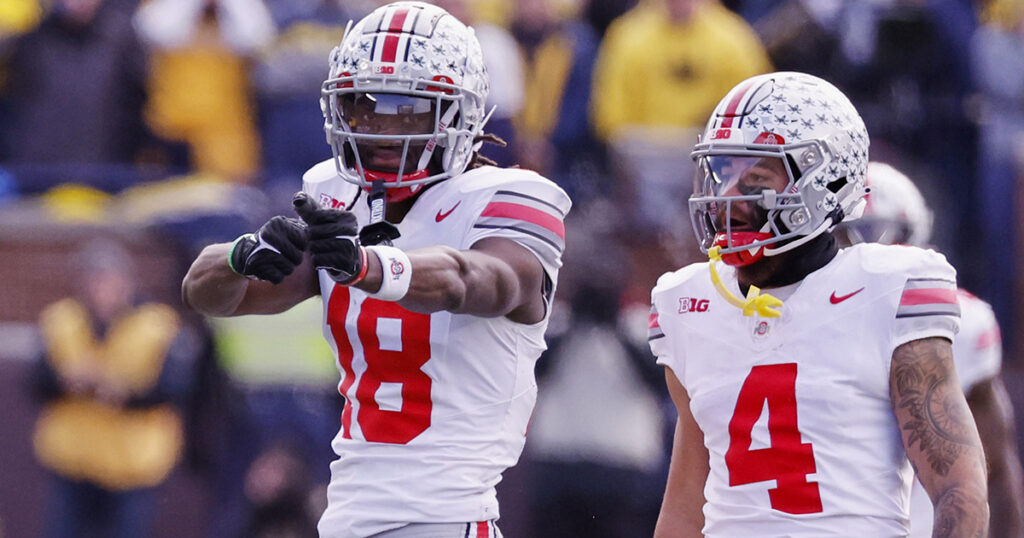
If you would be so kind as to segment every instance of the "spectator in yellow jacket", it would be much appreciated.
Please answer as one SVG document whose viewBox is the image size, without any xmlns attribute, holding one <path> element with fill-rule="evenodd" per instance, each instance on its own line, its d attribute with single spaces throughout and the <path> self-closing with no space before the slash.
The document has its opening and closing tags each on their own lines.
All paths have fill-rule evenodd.
<svg viewBox="0 0 1024 538">
<path fill-rule="evenodd" d="M 46 537 L 80 537 L 96 531 L 111 537 L 146 537 L 156 499 L 153 488 L 163 482 L 180 458 L 183 434 L 181 419 L 174 403 L 188 388 L 190 381 L 185 341 L 178 338 L 181 325 L 178 315 L 170 306 L 154 303 L 136 304 L 136 280 L 128 254 L 118 244 L 99 240 L 84 247 L 74 265 L 81 279 L 80 296 L 63 299 L 45 308 L 40 319 L 45 355 L 36 368 L 34 388 L 44 402 L 34 435 L 35 456 L 53 475 L 46 524 Z"/>
</svg>

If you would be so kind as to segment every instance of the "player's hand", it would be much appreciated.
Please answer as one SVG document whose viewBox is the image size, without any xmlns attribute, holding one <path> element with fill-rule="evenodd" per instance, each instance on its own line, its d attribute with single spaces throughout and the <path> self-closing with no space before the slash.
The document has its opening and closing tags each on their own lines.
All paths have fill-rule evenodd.
<svg viewBox="0 0 1024 538">
<path fill-rule="evenodd" d="M 231 268 L 237 273 L 251 278 L 268 281 L 277 285 L 296 268 L 302 261 L 307 245 L 306 231 L 303 223 L 296 219 L 276 216 L 259 228 L 256 233 L 244 235 L 237 239 L 232 248 L 229 258 Z"/>
<path fill-rule="evenodd" d="M 366 265 L 366 253 L 359 243 L 357 218 L 347 210 L 321 208 L 317 202 L 304 192 L 294 194 L 293 203 L 295 211 L 306 225 L 309 239 L 309 248 L 314 266 L 318 269 L 325 269 L 330 277 L 337 282 L 344 284 L 354 284 L 364 276 Z"/>
</svg>

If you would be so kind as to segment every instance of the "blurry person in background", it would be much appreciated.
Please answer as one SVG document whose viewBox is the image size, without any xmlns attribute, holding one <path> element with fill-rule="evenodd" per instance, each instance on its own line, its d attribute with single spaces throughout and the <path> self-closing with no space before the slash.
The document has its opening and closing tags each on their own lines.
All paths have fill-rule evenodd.
<svg viewBox="0 0 1024 538">
<path fill-rule="evenodd" d="M 245 531 L 247 526 L 275 525 L 279 516 L 297 524 L 295 496 L 290 494 L 278 499 L 279 487 L 261 486 L 265 481 L 258 481 L 255 496 L 244 486 L 247 476 L 274 476 L 274 469 L 290 460 L 283 457 L 263 457 L 268 453 L 290 456 L 304 463 L 304 483 L 290 483 L 288 490 L 302 487 L 307 494 L 316 489 L 321 500 L 330 478 L 329 465 L 334 456 L 329 444 L 337 430 L 337 421 L 342 404 L 337 388 L 337 371 L 331 349 L 323 337 L 320 321 L 323 314 L 323 301 L 313 298 L 275 316 L 243 316 L 209 319 L 218 362 L 229 382 L 224 391 L 231 395 L 224 422 L 216 426 L 229 435 L 222 436 L 213 487 L 218 503 L 210 512 L 209 537 L 254 535 Z M 283 514 L 264 514 L 266 507 L 286 500 Z M 316 518 L 322 511 L 323 506 L 305 521 L 315 529 Z"/>
<path fill-rule="evenodd" d="M 590 7 L 594 2 L 582 1 L 577 13 L 568 13 L 566 7 L 553 0 L 523 0 L 516 3 L 513 29 L 526 58 L 525 96 L 523 108 L 517 119 L 518 148 L 519 162 L 523 167 L 535 170 L 547 176 L 564 188 L 577 203 L 596 196 L 609 194 L 608 174 L 604 173 L 603 149 L 594 134 L 589 115 L 593 68 L 600 38 L 592 20 L 595 12 Z"/>
<path fill-rule="evenodd" d="M 953 343 L 953 358 L 960 383 L 978 428 L 988 465 L 991 536 L 1019 538 L 1024 535 L 1024 481 L 1016 441 L 1013 411 L 1008 394 L 1000 376 L 1002 357 L 999 327 L 990 305 L 960 288 L 957 295 L 961 310 L 961 328 Z M 908 245 L 928 248 L 933 216 L 920 192 L 911 180 L 890 165 L 873 162 L 868 164 L 867 183 L 870 190 L 864 214 L 859 220 L 843 223 L 837 230 L 837 237 L 844 246 L 867 242 Z M 932 536 L 933 505 L 919 482 L 915 480 L 911 496 L 911 537 L 923 538 Z"/>
<path fill-rule="evenodd" d="M 249 76 L 249 61 L 261 48 L 270 44 L 275 34 L 274 22 L 262 0 L 144 0 L 135 16 L 135 24 L 151 55 L 151 69 L 149 77 L 149 97 L 145 111 L 146 120 L 152 129 L 166 139 L 185 143 L 188 148 L 188 163 L 193 171 L 223 179 L 243 182 L 252 181 L 260 166 L 259 138 L 256 130 Z"/>
<path fill-rule="evenodd" d="M 687 157 L 699 129 L 722 95 L 740 81 L 771 68 L 765 51 L 752 29 L 737 15 L 724 8 L 718 0 L 652 0 L 641 3 L 611 24 L 601 45 L 595 66 L 591 108 L 592 118 L 598 137 L 608 145 L 616 170 L 621 176 L 621 196 L 636 203 L 631 217 L 638 229 L 650 230 L 652 234 L 678 231 L 678 216 L 686 214 L 687 184 L 677 178 L 690 176 L 693 164 Z"/>
<path fill-rule="evenodd" d="M 146 60 L 130 21 L 137 0 L 54 0 L 49 12 L 36 29 L 13 40 L 6 84 L 0 91 L 8 116 L 0 132 L 0 160 L 19 167 L 15 175 L 22 193 L 39 192 L 60 182 L 77 181 L 87 182 L 105 181 L 101 165 L 131 165 L 148 138 L 142 117 Z"/>
<path fill-rule="evenodd" d="M 177 406 L 188 393 L 191 382 L 192 350 L 177 313 L 168 305 L 140 302 L 137 278 L 128 252 L 112 240 L 99 239 L 87 244 L 67 267 L 76 267 L 80 293 L 47 306 L 39 317 L 45 356 L 37 365 L 33 388 L 44 404 L 33 436 L 37 459 L 52 475 L 50 498 L 46 514 L 46 537 L 106 536 L 123 538 L 147 536 L 156 504 L 156 487 L 162 483 L 179 460 L 184 436 Z"/>
<path fill-rule="evenodd" d="M 536 366 L 540 396 L 530 426 L 527 448 L 531 529 L 527 536 L 534 538 L 586 537 L 591 538 L 629 538 L 653 535 L 667 460 L 665 418 L 661 405 L 667 401 L 663 375 L 644 344 L 649 309 L 645 305 L 638 311 L 623 311 L 622 302 L 631 274 L 627 264 L 606 262 L 630 258 L 609 225 L 607 206 L 601 203 L 578 214 L 583 218 L 567 223 L 574 230 L 573 245 L 566 253 L 566 272 L 563 288 L 568 300 L 557 302 L 555 318 L 547 335 L 549 347 Z M 629 312 L 641 315 L 643 328 L 637 335 L 624 318 Z"/>
<path fill-rule="evenodd" d="M 298 219 L 276 216 L 254 233 L 203 248 L 183 281 L 183 302 L 200 313 L 223 317 L 284 312 L 310 297 L 323 296 L 323 333 L 333 348 L 346 402 L 332 446 L 339 457 L 332 462 L 326 508 L 317 527 L 322 537 L 347 538 L 500 536 L 495 523 L 500 514 L 495 486 L 504 471 L 518 461 L 537 394 L 533 368 L 542 350 L 565 242 L 564 221 L 572 202 L 558 186 L 533 171 L 497 167 L 477 150 L 494 136 L 486 132 L 488 76 L 474 31 L 437 6 L 419 2 L 396 2 L 382 6 L 351 26 L 343 40 L 329 55 L 329 77 L 322 85 L 323 124 L 335 158 L 314 165 L 303 177 L 303 190 L 292 199 Z"/>
<path fill-rule="evenodd" d="M 482 2 L 470 0 L 436 0 L 432 2 L 472 27 L 480 44 L 490 82 L 487 106 L 495 109 L 488 123 L 488 130 L 505 141 L 505 145 L 490 145 L 483 152 L 499 166 L 510 166 L 520 163 L 519 134 L 514 121 L 524 106 L 525 88 L 524 58 L 514 35 L 506 27 L 506 21 L 497 13 L 491 13 L 491 19 L 483 17 Z M 491 9 L 496 12 L 501 10 Z"/>
<path fill-rule="evenodd" d="M 265 179 L 264 186 L 272 200 L 282 200 L 285 211 L 295 184 L 312 162 L 319 162 L 331 156 L 330 147 L 324 143 L 323 133 L 310 127 L 323 119 L 317 100 L 324 73 L 323 51 L 331 48 L 343 38 L 346 23 L 357 14 L 353 1 L 329 0 L 268 0 L 266 4 L 275 22 L 277 33 L 272 42 L 261 48 L 252 65 L 252 76 L 258 111 L 258 121 Z"/>
<path fill-rule="evenodd" d="M 972 236 L 985 256 L 982 273 L 975 291 L 990 302 L 1003 328 L 1004 346 L 1009 351 L 1024 350 L 1024 338 L 1018 337 L 1020 324 L 1024 319 L 1020 311 L 1021 303 L 1018 295 L 1007 292 L 1016 286 L 1021 270 L 1020 253 L 1024 244 L 1020 226 L 1020 200 L 1021 186 L 1024 182 L 1024 54 L 1024 0 L 991 0 L 983 11 L 982 22 L 971 39 L 971 65 L 978 91 L 975 101 L 979 132 L 977 181 L 979 193 L 977 210 L 971 214 L 980 221 L 980 236 Z M 1007 244 L 1016 245 L 1018 256 L 1006 256 L 1001 253 Z"/>
</svg>

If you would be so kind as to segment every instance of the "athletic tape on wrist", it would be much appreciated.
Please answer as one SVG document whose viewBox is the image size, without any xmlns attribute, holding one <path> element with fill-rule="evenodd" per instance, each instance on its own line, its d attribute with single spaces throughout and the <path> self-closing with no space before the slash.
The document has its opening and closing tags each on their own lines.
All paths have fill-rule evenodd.
<svg viewBox="0 0 1024 538">
<path fill-rule="evenodd" d="M 246 276 L 238 268 L 234 267 L 233 260 L 234 255 L 235 251 L 238 247 L 239 243 L 248 238 L 254 238 L 254 234 L 248 233 L 240 236 L 233 242 L 231 248 L 229 249 L 227 259 L 229 268 L 234 272 L 239 275 Z"/>
<path fill-rule="evenodd" d="M 366 250 L 373 252 L 381 262 L 382 270 L 381 288 L 376 293 L 369 293 L 370 297 L 387 301 L 398 301 L 406 295 L 410 286 L 412 275 L 411 263 L 407 255 L 400 249 L 388 246 L 366 246 Z"/>
</svg>

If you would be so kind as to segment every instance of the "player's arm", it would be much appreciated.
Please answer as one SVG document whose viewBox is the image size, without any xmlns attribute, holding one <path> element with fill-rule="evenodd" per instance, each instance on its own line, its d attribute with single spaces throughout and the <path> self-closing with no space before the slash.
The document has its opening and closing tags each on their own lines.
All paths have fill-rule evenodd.
<svg viewBox="0 0 1024 538">
<path fill-rule="evenodd" d="M 890 391 L 895 415 L 900 428 L 906 452 L 934 506 L 934 537 L 983 537 L 987 535 L 989 515 L 984 455 L 980 439 L 965 398 L 959 387 L 954 367 L 951 341 L 940 337 L 931 337 L 911 341 L 897 347 L 893 353 L 890 375 Z"/>
<path fill-rule="evenodd" d="M 690 400 L 686 391 L 670 368 L 665 368 L 667 386 L 678 412 L 678 419 L 675 430 L 670 466 L 665 492 L 655 532 L 655 538 L 680 538 L 701 537 L 704 524 L 703 507 L 705 500 L 703 491 L 709 472 L 709 454 L 704 444 L 703 434 L 693 417 L 689 406 Z"/>
<path fill-rule="evenodd" d="M 1024 485 L 1020 458 L 1017 452 L 1013 413 L 1008 393 L 999 375 L 974 383 L 967 395 L 967 402 L 975 419 L 988 465 L 988 489 L 991 508 L 991 528 L 997 532 L 996 536 L 1019 538 L 1024 536 Z"/>
<path fill-rule="evenodd" d="M 315 275 L 308 257 L 304 255 L 306 244 L 304 227 L 297 220 L 274 217 L 254 234 L 248 234 L 231 243 L 212 244 L 204 248 L 189 269 L 182 283 L 182 298 L 185 305 L 203 314 L 213 316 L 232 316 L 250 314 L 272 314 L 284 311 L 317 293 Z"/>
<path fill-rule="evenodd" d="M 546 306 L 544 295 L 545 272 L 539 260 L 525 247 L 510 239 L 497 237 L 485 238 L 475 243 L 470 249 L 461 251 L 449 247 L 437 246 L 403 252 L 392 247 L 363 247 L 358 244 L 356 218 L 348 211 L 319 208 L 312 199 L 300 193 L 296 197 L 296 210 L 308 226 L 313 266 L 325 269 L 339 283 L 356 287 L 384 300 L 393 300 L 410 310 L 427 313 L 443 310 L 489 317 L 505 316 L 516 322 L 535 323 L 544 318 Z"/>
</svg>

